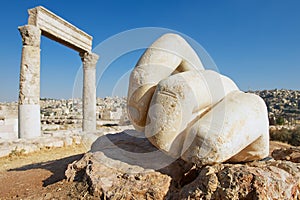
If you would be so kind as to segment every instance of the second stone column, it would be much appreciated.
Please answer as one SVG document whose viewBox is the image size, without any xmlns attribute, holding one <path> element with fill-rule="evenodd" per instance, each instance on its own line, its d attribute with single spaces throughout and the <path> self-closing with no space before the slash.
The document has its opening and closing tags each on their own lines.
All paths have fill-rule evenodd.
<svg viewBox="0 0 300 200">
<path fill-rule="evenodd" d="M 82 128 L 84 132 L 92 132 L 96 131 L 96 65 L 99 57 L 97 54 L 89 52 L 80 53 L 80 54 L 83 65 L 83 121 Z"/>
</svg>

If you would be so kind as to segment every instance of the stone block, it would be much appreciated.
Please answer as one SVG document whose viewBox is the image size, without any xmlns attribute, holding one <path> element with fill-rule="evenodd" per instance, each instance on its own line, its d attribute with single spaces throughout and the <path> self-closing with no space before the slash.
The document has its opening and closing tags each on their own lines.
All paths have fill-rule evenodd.
<svg viewBox="0 0 300 200">
<path fill-rule="evenodd" d="M 0 148 L 0 157 L 4 157 L 9 155 L 12 151 L 12 149 L 10 148 Z"/>
<path fill-rule="evenodd" d="M 50 38 L 79 52 L 86 52 L 84 51 L 90 52 L 92 47 L 92 37 L 76 27 L 60 17 L 56 15 L 42 6 L 38 6 L 29 10 L 29 15 L 28 24 L 33 25 L 38 27 L 42 30 L 42 34 Z"/>
<path fill-rule="evenodd" d="M 69 146 L 73 144 L 73 140 L 72 137 L 68 136 L 65 136 L 64 139 L 64 144 L 65 146 Z"/>
<path fill-rule="evenodd" d="M 76 135 L 72 136 L 72 137 L 75 145 L 76 144 L 78 144 L 76 145 L 81 144 L 82 140 L 82 137 L 78 135 Z"/>
</svg>

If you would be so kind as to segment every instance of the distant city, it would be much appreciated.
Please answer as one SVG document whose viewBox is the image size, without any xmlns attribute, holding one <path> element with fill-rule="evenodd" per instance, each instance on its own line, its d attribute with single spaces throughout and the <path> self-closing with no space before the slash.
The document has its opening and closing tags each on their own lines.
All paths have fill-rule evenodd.
<svg viewBox="0 0 300 200">
<path fill-rule="evenodd" d="M 78 129 L 82 127 L 82 100 L 80 99 L 59 100 L 57 99 L 44 98 L 40 100 L 41 110 L 41 127 L 42 131 L 54 131 L 59 130 Z M 109 97 L 105 98 L 97 98 L 96 110 L 97 126 L 105 124 L 112 124 L 125 125 L 129 124 L 126 109 L 126 99 L 118 97 Z M 11 135 L 17 136 L 18 128 L 18 102 L 7 102 L 5 103 L 0 103 L 0 138 L 12 138 Z"/>
<path fill-rule="evenodd" d="M 42 131 L 77 129 L 81 128 L 82 124 L 82 99 L 57 100 L 59 99 L 42 98 L 40 103 L 41 107 L 41 119 Z M 263 98 L 266 103 L 268 109 L 270 125 L 288 125 L 293 126 L 300 125 L 300 91 L 290 90 L 281 90 L 276 89 L 272 90 L 248 91 L 248 92 L 257 94 Z M 108 124 L 113 124 L 120 125 L 129 124 L 129 122 L 126 110 L 126 97 L 108 97 L 106 98 L 97 98 L 96 110 L 97 126 Z M 7 103 L 0 103 L 0 138 L 11 138 L 10 135 L 17 135 L 18 129 L 18 102 L 9 102 Z"/>
<path fill-rule="evenodd" d="M 300 123 L 300 91 L 294 90 L 281 90 L 276 89 L 272 90 L 250 91 L 248 92 L 254 93 L 258 95 L 263 98 L 266 103 L 268 110 L 270 125 L 299 125 Z"/>
</svg>

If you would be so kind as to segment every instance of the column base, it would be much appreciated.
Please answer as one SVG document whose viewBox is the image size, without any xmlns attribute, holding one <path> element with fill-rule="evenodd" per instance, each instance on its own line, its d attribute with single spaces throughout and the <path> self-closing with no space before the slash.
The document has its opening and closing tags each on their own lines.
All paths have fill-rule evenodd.
<svg viewBox="0 0 300 200">
<path fill-rule="evenodd" d="M 83 119 L 82 128 L 83 132 L 85 132 L 89 133 L 94 132 L 92 133 L 96 132 L 96 121 L 94 120 L 89 120 Z M 95 117 L 96 119 L 96 116 Z"/>
<path fill-rule="evenodd" d="M 18 121 L 19 126 L 18 137 L 21 138 L 27 139 L 31 138 L 35 138 L 41 136 L 40 114 L 40 105 L 20 105 L 18 106 L 19 112 L 18 110 L 19 119 L 19 123 Z"/>
</svg>

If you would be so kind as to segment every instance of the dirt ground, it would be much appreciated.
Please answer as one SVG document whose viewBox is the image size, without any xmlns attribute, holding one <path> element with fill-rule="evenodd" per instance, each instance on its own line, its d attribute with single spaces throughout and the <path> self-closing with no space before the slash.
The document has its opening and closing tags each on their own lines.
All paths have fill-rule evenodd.
<svg viewBox="0 0 300 200">
<path fill-rule="evenodd" d="M 88 186 L 81 182 L 70 183 L 66 181 L 64 173 L 68 164 L 81 158 L 86 149 L 83 145 L 77 145 L 75 146 L 52 149 L 47 149 L 27 155 L 14 155 L 4 158 L 0 158 L 0 199 L 76 199 L 96 199 L 90 195 L 88 191 Z M 270 151 L 272 151 L 276 148 L 287 147 L 291 145 L 278 142 L 271 142 L 270 147 Z"/>
<path fill-rule="evenodd" d="M 66 182 L 64 173 L 68 164 L 81 158 L 86 149 L 83 145 L 76 145 L 68 147 L 51 149 L 47 149 L 27 155 L 12 155 L 12 156 L 0 159 L 0 199 L 75 199 L 93 199 L 88 192 L 88 187 L 81 182 L 75 183 Z"/>
</svg>

